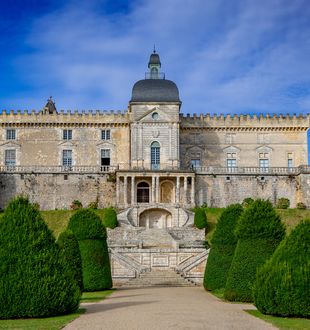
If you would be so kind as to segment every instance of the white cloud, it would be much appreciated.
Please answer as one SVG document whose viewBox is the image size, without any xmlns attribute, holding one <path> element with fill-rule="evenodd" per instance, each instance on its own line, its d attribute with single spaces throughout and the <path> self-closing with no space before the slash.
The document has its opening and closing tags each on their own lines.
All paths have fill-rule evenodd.
<svg viewBox="0 0 310 330">
<path fill-rule="evenodd" d="M 310 37 L 308 23 L 310 11 L 307 1 L 301 0 L 228 1 L 182 0 L 135 1 L 129 13 L 105 16 L 95 8 L 96 1 L 92 1 L 91 5 L 77 5 L 77 1 L 72 1 L 63 8 L 37 19 L 33 24 L 25 42 L 33 49 L 32 53 L 21 55 L 16 61 L 17 74 L 23 77 L 25 83 L 32 87 L 33 92 L 27 91 L 24 100 L 20 94 L 15 102 L 32 102 L 27 106 L 40 108 L 51 93 L 55 98 L 59 108 L 108 108 L 125 109 L 129 100 L 132 86 L 135 81 L 142 78 L 147 68 L 148 57 L 155 42 L 161 57 L 163 68 L 168 79 L 174 80 L 179 86 L 184 112 L 292 112 L 304 112 L 309 110 L 304 96 L 292 98 L 285 92 L 293 85 L 310 84 L 310 68 L 308 64 L 308 56 L 310 52 Z"/>
</svg>

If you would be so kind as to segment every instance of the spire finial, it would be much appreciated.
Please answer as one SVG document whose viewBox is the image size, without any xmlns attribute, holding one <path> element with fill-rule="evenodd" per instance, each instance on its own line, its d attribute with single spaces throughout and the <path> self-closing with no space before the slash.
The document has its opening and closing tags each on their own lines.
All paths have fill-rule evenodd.
<svg viewBox="0 0 310 330">
<path fill-rule="evenodd" d="M 154 46 L 153 52 L 155 55 L 156 52 L 155 43 Z"/>
</svg>

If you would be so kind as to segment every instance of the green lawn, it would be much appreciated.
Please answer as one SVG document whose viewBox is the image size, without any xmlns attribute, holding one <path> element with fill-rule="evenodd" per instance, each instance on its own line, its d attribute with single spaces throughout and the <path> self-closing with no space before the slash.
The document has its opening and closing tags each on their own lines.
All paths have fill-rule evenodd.
<svg viewBox="0 0 310 330">
<path fill-rule="evenodd" d="M 256 310 L 248 310 L 247 312 L 252 315 L 272 324 L 277 327 L 281 330 L 309 330 L 310 328 L 310 319 L 300 318 L 293 318 L 277 317 L 269 315 L 265 315 Z"/>
<path fill-rule="evenodd" d="M 79 309 L 77 312 L 67 315 L 52 317 L 47 318 L 27 319 L 5 320 L 0 320 L 0 329 L 8 329 L 13 330 L 17 329 L 28 330 L 57 330 L 61 329 L 66 325 L 78 317 L 85 312 L 85 309 Z"/>
<path fill-rule="evenodd" d="M 81 303 L 90 302 L 96 302 L 100 301 L 104 299 L 108 296 L 112 294 L 115 290 L 116 289 L 112 289 L 112 290 L 99 291 L 91 292 L 84 292 L 81 299 Z"/>
</svg>

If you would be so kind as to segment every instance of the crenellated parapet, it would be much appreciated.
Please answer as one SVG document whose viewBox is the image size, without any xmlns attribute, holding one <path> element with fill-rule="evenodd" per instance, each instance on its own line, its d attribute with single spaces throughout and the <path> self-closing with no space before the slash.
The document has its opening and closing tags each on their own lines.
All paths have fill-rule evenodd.
<svg viewBox="0 0 310 330">
<path fill-rule="evenodd" d="M 303 130 L 307 130 L 310 126 L 310 114 L 291 115 L 287 114 L 285 115 L 281 114 L 251 115 L 234 115 L 226 114 L 228 115 L 219 114 L 221 115 L 199 114 L 201 115 L 194 114 L 192 115 L 188 114 L 186 115 L 180 114 L 181 129 L 188 129 L 231 130 Z"/>
<path fill-rule="evenodd" d="M 39 112 L 34 110 L 29 111 L 27 110 L 16 110 L 18 111 L 10 110 L 11 111 L 2 110 L 0 113 L 0 126 L 26 126 L 24 125 L 32 126 L 106 126 L 127 126 L 129 122 L 129 116 L 127 111 L 112 111 L 92 110 L 82 111 L 60 110 L 59 112 L 49 113 L 42 111 Z"/>
</svg>

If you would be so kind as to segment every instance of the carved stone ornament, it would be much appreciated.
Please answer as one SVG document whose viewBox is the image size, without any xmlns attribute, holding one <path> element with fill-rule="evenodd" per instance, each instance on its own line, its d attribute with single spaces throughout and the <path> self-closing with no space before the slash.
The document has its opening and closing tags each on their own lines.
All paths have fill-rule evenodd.
<svg viewBox="0 0 310 330">
<path fill-rule="evenodd" d="M 152 133 L 153 138 L 158 138 L 160 134 L 160 131 L 158 130 L 153 130 Z"/>
</svg>

